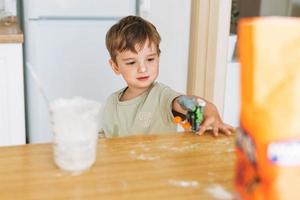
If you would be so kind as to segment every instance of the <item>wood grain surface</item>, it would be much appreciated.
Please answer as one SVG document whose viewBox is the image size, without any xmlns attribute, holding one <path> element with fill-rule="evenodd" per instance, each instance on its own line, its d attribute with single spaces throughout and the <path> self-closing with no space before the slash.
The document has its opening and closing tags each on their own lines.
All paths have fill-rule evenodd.
<svg viewBox="0 0 300 200">
<path fill-rule="evenodd" d="M 44 200 L 89 199 L 145 199 L 149 200 L 156 199 L 170 199 L 174 200 L 181 199 L 187 200 L 194 199 L 233 199 L 233 182 L 235 154 L 234 149 L 234 136 L 220 136 L 216 138 L 210 135 L 198 136 L 191 133 L 173 133 L 175 134 L 152 135 L 143 135 L 108 139 L 104 138 L 99 139 L 96 162 L 89 170 L 78 175 L 71 174 L 60 170 L 53 163 L 52 144 L 33 144 L 0 148 L 0 200 L 31 200 L 40 199 Z"/>
</svg>

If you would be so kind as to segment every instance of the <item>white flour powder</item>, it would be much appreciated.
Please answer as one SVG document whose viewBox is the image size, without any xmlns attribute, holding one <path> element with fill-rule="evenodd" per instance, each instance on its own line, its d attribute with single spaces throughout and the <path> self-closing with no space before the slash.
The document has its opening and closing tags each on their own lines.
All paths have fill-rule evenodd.
<svg viewBox="0 0 300 200">
<path fill-rule="evenodd" d="M 60 99 L 56 100 L 50 104 L 51 123 L 54 134 L 54 158 L 55 162 L 61 169 L 74 172 L 82 171 L 87 169 L 95 162 L 96 154 L 97 134 L 99 130 L 100 116 L 100 111 L 101 105 L 97 102 L 77 97 L 72 99 Z"/>
</svg>

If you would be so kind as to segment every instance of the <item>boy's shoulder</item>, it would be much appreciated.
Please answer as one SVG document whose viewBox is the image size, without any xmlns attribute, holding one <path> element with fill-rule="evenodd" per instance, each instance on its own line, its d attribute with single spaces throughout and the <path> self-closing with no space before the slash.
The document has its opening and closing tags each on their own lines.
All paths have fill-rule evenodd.
<svg viewBox="0 0 300 200">
<path fill-rule="evenodd" d="M 111 100 L 116 99 L 120 96 L 120 94 L 124 92 L 124 90 L 128 87 L 124 87 L 124 88 L 118 90 L 114 92 L 108 96 L 107 101 Z"/>
<path fill-rule="evenodd" d="M 168 88 L 170 87 L 164 84 L 159 82 L 155 82 L 153 85 L 152 89 L 161 89 Z"/>
<path fill-rule="evenodd" d="M 159 93 L 163 92 L 164 91 L 171 91 L 175 92 L 174 90 L 167 85 L 164 84 L 159 82 L 155 82 L 153 85 L 152 90 L 151 88 L 152 92 L 155 91 Z"/>
<path fill-rule="evenodd" d="M 117 92 L 114 92 L 107 97 L 105 101 L 104 107 L 106 108 L 115 104 L 118 102 L 119 97 L 121 94 L 126 88 L 127 87 L 125 87 L 121 89 L 116 91 Z"/>
</svg>

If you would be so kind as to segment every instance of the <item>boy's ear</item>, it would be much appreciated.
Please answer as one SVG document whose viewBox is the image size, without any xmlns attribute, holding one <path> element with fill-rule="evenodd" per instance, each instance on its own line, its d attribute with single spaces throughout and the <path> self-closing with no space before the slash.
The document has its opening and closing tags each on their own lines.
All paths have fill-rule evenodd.
<svg viewBox="0 0 300 200">
<path fill-rule="evenodd" d="M 110 65 L 115 74 L 119 75 L 120 74 L 118 65 L 111 59 L 110 58 L 109 63 Z"/>
</svg>

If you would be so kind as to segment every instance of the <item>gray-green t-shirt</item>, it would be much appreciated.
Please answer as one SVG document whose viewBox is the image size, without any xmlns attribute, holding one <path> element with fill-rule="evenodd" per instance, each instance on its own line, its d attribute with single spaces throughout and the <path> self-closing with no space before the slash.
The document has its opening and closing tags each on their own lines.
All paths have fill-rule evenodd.
<svg viewBox="0 0 300 200">
<path fill-rule="evenodd" d="M 163 84 L 155 82 L 151 87 L 151 88 L 139 96 L 127 101 L 121 101 L 119 100 L 126 87 L 114 93 L 108 98 L 105 106 L 103 111 L 103 128 L 104 132 L 107 137 L 119 136 L 123 136 L 135 134 L 156 133 L 163 133 L 172 132 L 176 131 L 176 126 L 173 122 L 172 105 L 172 101 L 181 94 L 176 92 L 167 86 Z"/>
</svg>

